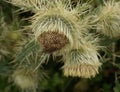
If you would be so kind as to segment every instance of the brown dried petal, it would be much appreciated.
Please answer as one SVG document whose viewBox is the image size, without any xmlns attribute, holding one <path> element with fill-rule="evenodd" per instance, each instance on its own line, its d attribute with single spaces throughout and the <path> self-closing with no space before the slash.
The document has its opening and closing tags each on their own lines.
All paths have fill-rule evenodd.
<svg viewBox="0 0 120 92">
<path fill-rule="evenodd" d="M 95 65 L 83 64 L 80 64 L 76 65 L 68 65 L 64 66 L 64 75 L 67 76 L 80 77 L 88 78 L 95 77 L 96 73 L 97 75 L 98 73 L 99 66 Z"/>
</svg>

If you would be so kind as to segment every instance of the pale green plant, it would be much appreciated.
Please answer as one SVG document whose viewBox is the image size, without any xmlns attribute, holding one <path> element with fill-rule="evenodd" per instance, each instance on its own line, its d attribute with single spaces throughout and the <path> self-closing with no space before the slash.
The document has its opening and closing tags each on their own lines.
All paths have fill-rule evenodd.
<svg viewBox="0 0 120 92">
<path fill-rule="evenodd" d="M 39 69 L 39 65 L 40 66 L 48 59 L 50 55 L 57 56 L 62 55 L 64 64 L 63 69 L 65 75 L 68 76 L 79 77 L 88 78 L 95 77 L 96 74 L 98 74 L 99 69 L 101 65 L 100 59 L 99 61 L 100 56 L 98 52 L 102 48 L 99 43 L 100 39 L 98 39 L 97 35 L 90 32 L 90 31 L 94 25 L 96 27 L 94 32 L 100 32 L 108 36 L 112 37 L 116 37 L 119 35 L 120 23 L 119 24 L 120 17 L 119 10 L 120 6 L 119 2 L 115 2 L 111 0 L 108 2 L 104 2 L 104 6 L 102 6 L 97 14 L 92 13 L 91 14 L 92 10 L 91 4 L 90 6 L 88 2 L 86 3 L 78 3 L 74 6 L 72 6 L 71 1 L 71 0 L 66 1 L 66 0 L 35 0 L 8 0 L 15 5 L 19 6 L 23 10 L 31 10 L 35 14 L 30 18 L 31 24 L 29 27 L 32 31 L 34 36 L 31 37 L 31 40 L 29 44 L 25 46 L 21 52 L 17 55 L 15 61 L 17 61 L 21 59 L 23 60 L 33 52 L 41 53 L 43 54 L 39 54 L 40 60 L 38 66 L 36 66 L 35 70 Z"/>
<path fill-rule="evenodd" d="M 90 5 L 86 3 L 82 4 L 79 5 L 79 3 L 73 8 L 70 1 L 61 0 L 57 0 L 53 1 L 48 0 L 48 4 L 44 5 L 44 8 L 39 8 L 39 10 L 36 9 L 36 12 L 34 16 L 32 17 L 31 18 L 32 25 L 30 25 L 30 27 L 34 33 L 35 38 L 32 39 L 35 40 L 36 45 L 36 46 L 40 45 L 40 48 L 38 48 L 46 54 L 43 55 L 47 55 L 53 54 L 53 56 L 63 55 L 65 62 L 65 67 L 70 64 L 71 66 L 71 70 L 75 67 L 78 68 L 78 69 L 78 71 L 73 71 L 72 74 L 68 71 L 70 73 L 66 74 L 65 72 L 65 75 L 69 76 L 76 76 L 89 78 L 96 75 L 101 64 L 99 61 L 98 56 L 97 50 L 96 47 L 91 43 L 98 43 L 98 41 L 93 40 L 94 38 L 91 40 L 92 36 L 87 34 L 91 34 L 89 31 L 90 27 L 90 23 L 89 23 L 91 16 L 86 16 L 85 18 L 85 14 L 89 13 L 90 9 Z M 78 72 L 80 71 L 79 70 L 85 70 L 86 66 L 90 66 L 89 71 L 94 71 L 92 72 L 94 73 L 90 75 L 90 72 L 88 72 L 88 75 L 86 75 L 82 72 Z M 72 50 L 74 50 L 79 51 L 74 53 L 77 53 L 71 56 L 70 55 L 72 54 L 70 54 Z M 33 48 L 28 45 L 26 49 L 32 49 Z M 28 53 L 24 53 L 28 55 L 30 54 L 29 50 Z M 23 56 L 22 53 L 17 57 Z M 21 0 L 22 4 L 25 0 Z M 67 55 L 63 54 L 67 52 L 68 52 Z M 34 47 L 35 45 L 29 45 Z M 43 62 L 38 65 L 38 66 L 42 64 Z M 79 63 L 78 66 L 75 64 Z M 41 3 L 40 1 L 38 0 L 39 3 Z M 74 67 L 72 67 L 72 63 L 73 65 Z M 19 60 L 20 58 L 16 59 Z M 11 2 L 14 3 L 14 1 Z M 70 56 L 71 58 L 71 59 L 69 58 Z M 79 68 L 83 68 L 81 69 L 79 69 Z M 66 71 L 68 70 L 66 69 L 65 69 Z M 81 75 L 79 74 L 82 73 Z M 88 35 L 88 39 L 87 37 Z M 85 65 L 85 69 L 84 67 Z"/>
</svg>

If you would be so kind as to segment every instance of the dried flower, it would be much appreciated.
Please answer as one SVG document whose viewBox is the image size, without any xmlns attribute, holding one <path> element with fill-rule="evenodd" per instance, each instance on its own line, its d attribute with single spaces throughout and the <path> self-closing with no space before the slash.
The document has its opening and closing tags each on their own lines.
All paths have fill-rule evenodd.
<svg viewBox="0 0 120 92">
<path fill-rule="evenodd" d="M 51 52 L 55 52 L 53 51 L 59 50 L 65 46 L 67 44 L 68 44 L 69 41 L 67 40 L 69 39 L 65 38 L 67 37 L 62 34 L 60 34 L 56 31 L 52 31 L 54 32 L 45 32 L 41 34 L 38 38 L 38 39 L 42 46 L 44 51 L 50 53 Z"/>
<path fill-rule="evenodd" d="M 97 31 L 100 32 L 101 32 L 106 35 L 112 37 L 116 37 L 120 36 L 120 3 L 118 2 L 113 1 L 115 0 L 109 0 L 111 1 L 104 2 L 104 6 L 100 7 L 99 14 L 98 13 L 98 18 Z"/>
</svg>

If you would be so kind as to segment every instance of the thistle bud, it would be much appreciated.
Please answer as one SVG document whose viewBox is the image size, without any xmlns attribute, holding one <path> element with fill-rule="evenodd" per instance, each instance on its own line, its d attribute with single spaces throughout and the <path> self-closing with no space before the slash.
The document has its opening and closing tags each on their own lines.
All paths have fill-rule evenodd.
<svg viewBox="0 0 120 92">
<path fill-rule="evenodd" d="M 12 77 L 15 84 L 23 90 L 32 89 L 30 90 L 35 90 L 37 88 L 38 84 L 38 76 L 36 72 L 33 72 L 33 70 L 24 68 L 19 68 L 13 72 Z"/>
<path fill-rule="evenodd" d="M 114 0 L 110 0 L 110 1 L 104 3 L 104 6 L 100 7 L 99 14 L 98 15 L 98 19 L 97 30 L 98 32 L 102 32 L 103 34 L 111 37 L 116 37 L 114 38 L 119 37 L 120 37 L 120 2 L 115 2 Z"/>
<path fill-rule="evenodd" d="M 101 65 L 101 61 L 100 63 L 99 60 L 98 55 L 99 55 L 97 51 L 100 48 L 97 45 L 98 39 L 96 38 L 93 39 L 93 36 L 89 36 L 91 35 L 88 36 L 83 39 L 79 39 L 79 41 L 77 41 L 79 46 L 79 48 L 75 48 L 70 50 L 70 51 L 65 52 L 63 56 L 64 60 L 64 65 L 63 67 L 64 75 L 67 76 L 79 77 L 88 78 L 95 77 L 95 75 L 99 73 L 98 71 Z M 78 47 L 77 44 L 76 46 Z"/>
</svg>

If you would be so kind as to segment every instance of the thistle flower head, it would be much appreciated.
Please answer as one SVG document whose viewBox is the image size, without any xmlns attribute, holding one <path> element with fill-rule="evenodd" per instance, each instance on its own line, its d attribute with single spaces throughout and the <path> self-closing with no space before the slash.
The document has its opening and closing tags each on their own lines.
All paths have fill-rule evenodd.
<svg viewBox="0 0 120 92">
<path fill-rule="evenodd" d="M 63 66 L 64 72 L 64 73 L 66 76 L 81 77 L 87 78 L 94 77 L 98 72 L 98 70 L 101 65 L 100 61 L 99 63 L 98 55 L 99 55 L 97 51 L 98 49 L 97 45 L 96 47 L 95 44 L 93 46 L 93 42 L 88 40 L 88 41 L 83 40 L 86 42 L 82 42 L 82 43 L 79 48 L 80 49 L 76 48 L 78 49 L 73 49 L 70 51 L 65 53 L 65 55 L 63 55 L 64 59 L 64 61 L 65 65 Z"/>
<path fill-rule="evenodd" d="M 65 0 L 59 1 L 61 0 L 55 0 L 55 1 L 50 3 L 50 6 L 43 10 L 43 11 L 41 10 L 36 13 L 34 17 L 33 15 L 33 19 L 32 21 L 33 23 L 31 27 L 32 28 L 35 35 L 35 38 L 38 40 L 45 50 L 43 51 L 54 52 L 58 50 L 59 50 L 64 47 L 68 44 L 72 47 L 74 44 L 73 40 L 75 36 L 77 29 L 78 31 L 80 27 L 79 26 L 78 20 L 79 18 L 78 19 L 79 14 L 77 9 L 72 9 L 71 5 L 69 4 L 71 3 L 67 3 L 63 2 Z M 53 50 L 51 51 L 52 50 L 49 51 L 45 49 L 50 48 Z M 80 36 L 83 34 L 81 33 L 78 35 Z M 56 45 L 55 47 L 56 41 L 58 45 Z M 46 46 L 48 47 L 43 47 Z M 59 47 L 56 47 L 57 46 Z"/>
<path fill-rule="evenodd" d="M 19 87 L 24 90 L 30 89 L 35 90 L 37 88 L 38 84 L 38 76 L 37 71 L 35 72 L 33 72 L 33 70 L 29 68 L 27 68 L 21 67 L 23 68 L 19 68 L 14 71 L 12 75 L 12 79 L 13 78 L 15 84 Z"/>
<path fill-rule="evenodd" d="M 97 26 L 97 31 L 100 32 L 101 32 L 106 35 L 112 37 L 116 37 L 120 36 L 120 3 L 118 2 L 113 1 L 115 0 L 109 0 L 111 1 L 104 2 L 104 6 L 101 7 L 100 10 L 98 17 L 98 21 L 99 19 Z"/>
</svg>

